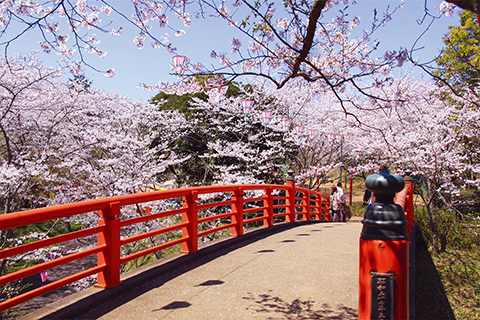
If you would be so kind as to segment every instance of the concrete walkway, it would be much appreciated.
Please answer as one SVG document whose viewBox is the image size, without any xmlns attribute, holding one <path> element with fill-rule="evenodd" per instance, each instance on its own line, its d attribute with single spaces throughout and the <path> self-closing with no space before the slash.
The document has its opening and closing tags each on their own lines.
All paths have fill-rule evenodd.
<svg viewBox="0 0 480 320">
<path fill-rule="evenodd" d="M 280 232 L 268 234 L 245 243 L 228 244 L 208 255 L 177 266 L 152 278 L 136 288 L 124 289 L 101 305 L 82 315 L 77 319 L 197 319 L 356 319 L 358 314 L 359 239 L 362 225 L 357 218 L 347 223 L 309 223 L 287 228 Z"/>
</svg>

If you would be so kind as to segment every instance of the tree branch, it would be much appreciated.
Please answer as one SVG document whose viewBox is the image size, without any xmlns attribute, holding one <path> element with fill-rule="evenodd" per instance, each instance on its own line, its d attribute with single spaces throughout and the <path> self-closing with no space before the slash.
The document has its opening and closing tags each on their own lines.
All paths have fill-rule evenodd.
<svg viewBox="0 0 480 320">
<path fill-rule="evenodd" d="M 326 0 L 315 0 L 311 9 L 309 19 L 307 30 L 307 33 L 303 41 L 303 45 L 302 49 L 300 53 L 296 58 L 292 68 L 292 73 L 284 79 L 280 85 L 280 88 L 284 86 L 290 79 L 296 77 L 300 69 L 301 63 L 305 61 L 308 55 L 313 44 L 313 40 L 315 35 L 316 27 L 319 18 L 322 11 L 326 4 Z"/>
</svg>

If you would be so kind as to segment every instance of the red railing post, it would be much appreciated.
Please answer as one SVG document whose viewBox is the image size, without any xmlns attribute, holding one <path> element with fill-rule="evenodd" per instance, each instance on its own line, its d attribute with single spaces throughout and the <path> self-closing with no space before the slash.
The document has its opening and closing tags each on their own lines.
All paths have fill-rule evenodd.
<svg viewBox="0 0 480 320">
<path fill-rule="evenodd" d="M 314 215 L 314 220 L 322 221 L 322 216 L 319 205 L 321 202 L 321 198 L 320 200 L 317 194 L 313 194 L 314 198 L 312 202 L 314 203 L 313 208 L 312 214 Z"/>
<path fill-rule="evenodd" d="M 316 194 L 315 196 L 316 198 L 316 205 L 318 209 L 315 210 L 318 210 L 317 215 L 318 219 L 321 221 L 323 221 L 323 217 L 322 202 L 322 198 L 320 194 Z M 316 192 L 318 193 L 318 191 Z"/>
<path fill-rule="evenodd" d="M 244 203 L 243 202 L 243 188 L 239 188 L 231 192 L 233 196 L 232 198 L 235 202 L 232 205 L 232 222 L 234 225 L 231 230 L 231 236 L 241 236 L 244 234 L 243 223 L 244 219 L 243 208 Z"/>
<path fill-rule="evenodd" d="M 328 202 L 325 202 L 326 207 L 325 211 L 323 207 L 324 203 L 324 200 L 322 195 L 320 193 L 319 198 L 319 202 L 320 200 L 319 206 L 320 206 L 319 208 L 321 216 L 321 220 L 324 221 L 329 221 L 328 218 Z"/>
<path fill-rule="evenodd" d="M 352 206 L 353 189 L 353 181 L 352 176 L 350 173 L 349 188 L 350 192 L 349 193 L 349 205 Z"/>
<path fill-rule="evenodd" d="M 286 185 L 289 187 L 287 192 L 286 209 L 287 209 L 286 222 L 295 222 L 295 183 L 294 172 L 295 171 L 292 170 L 288 171 L 289 177 L 288 175 Z"/>
<path fill-rule="evenodd" d="M 198 198 L 198 192 L 193 190 L 190 194 L 183 197 L 183 207 L 188 210 L 182 214 L 182 222 L 188 222 L 187 226 L 182 228 L 182 238 L 186 239 L 186 241 L 182 243 L 182 253 L 194 253 L 198 251 L 198 206 L 197 202 Z"/>
<path fill-rule="evenodd" d="M 406 173 L 405 180 L 405 187 L 409 189 L 408 190 L 406 198 L 404 211 L 405 211 L 406 219 L 408 222 L 407 229 L 407 233 L 409 236 L 410 240 L 411 236 L 412 229 L 414 225 L 414 216 L 413 195 L 413 181 L 410 175 L 411 173 L 412 172 L 407 170 Z"/>
<path fill-rule="evenodd" d="M 319 221 L 323 221 L 324 218 L 323 218 L 322 201 L 323 201 L 322 198 L 321 194 L 317 191 L 317 194 L 315 195 L 316 199 L 316 208 L 317 218 Z"/>
<path fill-rule="evenodd" d="M 98 274 L 98 277 L 96 286 L 109 288 L 118 285 L 120 281 L 120 219 L 115 218 L 120 215 L 120 202 L 110 203 L 109 208 L 104 210 L 100 210 L 99 215 L 103 217 L 98 222 L 98 226 L 105 226 L 105 231 L 98 234 L 98 246 L 106 245 L 106 248 L 102 252 L 97 255 L 97 262 L 99 266 L 106 264 L 106 269 Z"/>
<path fill-rule="evenodd" d="M 330 210 L 331 202 L 330 204 L 330 199 L 327 195 L 326 200 L 326 205 L 327 203 L 326 209 L 328 220 L 329 221 L 333 221 L 333 218 L 331 214 L 330 215 Z"/>
<path fill-rule="evenodd" d="M 264 202 L 264 207 L 266 207 L 266 209 L 264 209 L 264 216 L 266 216 L 265 223 L 266 221 L 266 226 L 269 227 L 273 226 L 273 200 L 272 189 L 273 188 L 269 187 L 265 189 L 265 193 L 266 199 L 262 202 Z"/>
<path fill-rule="evenodd" d="M 409 292 L 410 296 L 409 298 L 410 318 L 415 319 L 416 317 L 416 305 L 415 301 L 416 283 L 416 240 L 415 236 L 414 211 L 414 187 L 413 180 L 411 176 L 412 172 L 411 170 L 406 170 L 405 182 L 409 187 L 406 203 L 408 210 L 407 220 L 409 221 L 409 230 L 410 230 L 408 234 L 410 242 L 409 246 L 410 250 L 409 252 L 410 264 Z"/>
<path fill-rule="evenodd" d="M 404 182 L 401 177 L 390 174 L 387 168 L 383 167 L 379 174 L 369 176 L 365 182 L 366 186 L 375 196 L 375 202 L 368 206 L 362 221 L 363 227 L 360 240 L 359 293 L 359 319 L 409 319 L 409 247 L 406 227 L 407 223 L 402 207 L 394 203 L 395 193 L 401 191 L 404 187 Z"/>
<path fill-rule="evenodd" d="M 306 191 L 304 192 L 303 193 L 303 201 L 304 201 L 306 206 L 304 208 L 305 212 L 303 221 L 304 220 L 310 221 L 311 220 L 310 213 L 310 191 Z"/>
</svg>

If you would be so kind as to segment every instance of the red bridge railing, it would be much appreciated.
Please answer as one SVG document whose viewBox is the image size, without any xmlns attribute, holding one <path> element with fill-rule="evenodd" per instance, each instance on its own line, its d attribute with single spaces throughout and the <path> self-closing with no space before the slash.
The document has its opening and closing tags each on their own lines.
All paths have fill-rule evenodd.
<svg viewBox="0 0 480 320">
<path fill-rule="evenodd" d="M 414 188 L 413 181 L 409 171 L 405 179 L 405 187 L 402 191 L 398 193 L 395 199 L 395 203 L 399 205 L 403 208 L 407 222 L 408 247 L 409 266 L 408 270 L 408 290 L 408 304 L 407 311 L 410 319 L 416 319 L 415 293 L 416 289 L 416 260 L 415 241 L 416 243 L 415 234 L 414 211 Z"/>
<path fill-rule="evenodd" d="M 413 184 L 411 178 L 407 177 L 405 180 L 405 185 L 404 189 L 397 194 L 395 198 L 395 203 L 399 205 L 403 208 L 407 222 L 408 222 L 407 229 L 407 233 L 410 239 L 412 235 L 412 228 L 414 225 L 414 209 L 413 188 Z"/>
<path fill-rule="evenodd" d="M 34 265 L 24 269 L 0 276 L 0 286 L 28 277 L 61 265 L 97 254 L 97 266 L 53 282 L 0 302 L 0 312 L 33 298 L 92 275 L 98 274 L 97 285 L 103 287 L 114 287 L 120 283 L 121 265 L 133 260 L 173 246 L 181 244 L 183 253 L 192 253 L 198 251 L 199 237 L 225 229 L 231 229 L 231 236 L 243 236 L 245 224 L 255 223 L 269 228 L 278 222 L 294 222 L 298 220 L 318 220 L 331 221 L 328 196 L 312 190 L 296 187 L 292 181 L 286 184 L 205 186 L 127 195 L 68 204 L 0 215 L 0 231 L 57 219 L 98 212 L 98 225 L 93 227 L 0 250 L 0 260 L 10 258 L 64 242 L 97 234 L 98 242 L 96 246 L 88 249 Z M 132 218 L 122 219 L 121 209 L 126 206 L 170 199 L 181 203 L 181 208 L 146 214 Z M 122 228 L 175 215 L 181 215 L 181 222 L 135 235 L 121 238 Z M 126 255 L 121 255 L 121 247 L 151 237 L 164 234 L 176 230 L 181 230 L 181 237 Z M 218 193 L 223 194 L 222 200 L 217 202 L 200 201 L 198 196 Z M 228 212 L 209 216 L 199 215 L 202 210 L 210 209 L 216 207 L 227 208 Z M 225 224 L 199 231 L 200 225 L 220 218 Z M 246 192 L 258 190 L 263 195 L 247 198 Z"/>
</svg>

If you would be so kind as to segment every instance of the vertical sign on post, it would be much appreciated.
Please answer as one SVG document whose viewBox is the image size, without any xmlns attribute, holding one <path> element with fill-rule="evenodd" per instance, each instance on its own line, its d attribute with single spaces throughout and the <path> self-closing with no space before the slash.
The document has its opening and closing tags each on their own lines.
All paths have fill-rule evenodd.
<svg viewBox="0 0 480 320">
<path fill-rule="evenodd" d="M 396 277 L 395 273 L 385 273 L 371 272 L 371 288 L 372 292 L 371 301 L 372 308 L 371 319 L 386 319 L 394 320 L 394 289 L 395 285 Z"/>
</svg>

